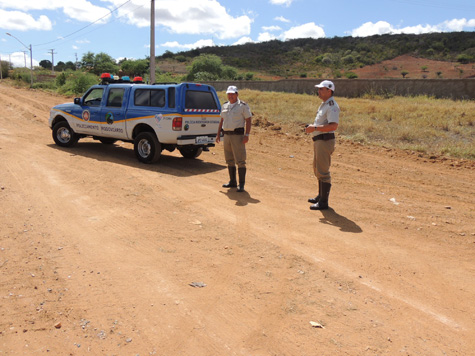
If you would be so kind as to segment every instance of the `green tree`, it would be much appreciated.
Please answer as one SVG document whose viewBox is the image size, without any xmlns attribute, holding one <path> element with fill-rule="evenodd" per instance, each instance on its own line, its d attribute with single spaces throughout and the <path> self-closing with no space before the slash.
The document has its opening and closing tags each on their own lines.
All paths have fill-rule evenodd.
<svg viewBox="0 0 475 356">
<path fill-rule="evenodd" d="M 5 61 L 1 61 L 0 65 L 1 67 L 2 78 L 7 78 L 8 76 L 9 70 L 10 65 L 9 62 Z"/>
<path fill-rule="evenodd" d="M 117 73 L 118 71 L 118 67 L 115 60 L 110 56 L 106 53 L 100 52 L 95 56 L 95 60 L 93 73 L 97 75 L 99 75 L 106 72 L 111 73 Z"/>
<path fill-rule="evenodd" d="M 128 60 L 126 59 L 120 63 L 120 68 L 123 72 L 126 75 L 131 77 L 134 76 L 143 76 L 148 72 L 149 68 L 149 63 L 148 59 L 136 60 Z"/>
<path fill-rule="evenodd" d="M 41 60 L 39 63 L 40 66 L 45 69 L 51 69 L 52 67 L 52 62 L 48 60 Z"/>
<path fill-rule="evenodd" d="M 235 80 L 237 76 L 237 69 L 233 67 L 229 66 L 223 66 L 221 70 L 221 79 Z"/>
<path fill-rule="evenodd" d="M 201 78 L 217 78 L 215 79 L 205 79 L 208 80 L 215 80 L 220 78 L 222 73 L 222 61 L 217 55 L 211 54 L 202 54 L 195 59 L 192 63 L 190 70 L 186 78 L 190 81 L 199 80 L 205 80 Z"/>
<path fill-rule="evenodd" d="M 410 73 L 408 71 L 404 70 L 401 72 L 402 77 L 404 78 Z"/>
<path fill-rule="evenodd" d="M 473 62 L 474 58 L 471 56 L 467 54 L 461 54 L 457 56 L 457 62 L 464 64 L 469 64 L 467 63 Z"/>
<path fill-rule="evenodd" d="M 81 62 L 81 67 L 97 75 L 99 75 L 106 72 L 110 73 L 114 73 L 118 72 L 118 67 L 115 60 L 107 54 L 103 52 L 101 52 L 96 55 L 92 52 L 88 52 L 83 55 Z"/>
</svg>

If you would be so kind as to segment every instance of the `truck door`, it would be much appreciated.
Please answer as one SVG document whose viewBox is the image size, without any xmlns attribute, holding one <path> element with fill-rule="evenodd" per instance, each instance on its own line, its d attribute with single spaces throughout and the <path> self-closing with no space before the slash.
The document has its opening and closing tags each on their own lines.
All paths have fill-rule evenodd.
<svg viewBox="0 0 475 356">
<path fill-rule="evenodd" d="M 100 136 L 107 137 L 113 137 L 118 139 L 122 139 L 126 138 L 125 125 L 125 119 L 126 103 L 124 97 L 128 88 L 121 87 L 115 88 L 109 87 L 106 99 L 105 105 L 102 106 L 100 117 Z"/>
<path fill-rule="evenodd" d="M 104 92 L 104 88 L 94 88 L 86 93 L 82 101 L 79 114 L 77 113 L 81 120 L 75 120 L 75 124 L 74 131 L 78 133 L 83 133 L 93 135 L 99 135 L 100 131 L 99 118 L 101 109 L 101 105 Z"/>
</svg>

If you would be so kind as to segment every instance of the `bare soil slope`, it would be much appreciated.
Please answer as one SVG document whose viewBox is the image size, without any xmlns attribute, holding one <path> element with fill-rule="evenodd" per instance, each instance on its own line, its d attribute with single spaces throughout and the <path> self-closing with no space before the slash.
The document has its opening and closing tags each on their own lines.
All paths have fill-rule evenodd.
<svg viewBox="0 0 475 356">
<path fill-rule="evenodd" d="M 376 64 L 353 70 L 352 71 L 356 73 L 360 79 L 366 79 L 403 78 L 401 72 L 407 71 L 405 78 L 418 79 L 434 79 L 438 78 L 451 79 L 470 78 L 475 76 L 475 66 L 473 63 L 463 64 L 457 62 L 439 61 L 422 58 L 418 58 L 410 55 L 402 55 L 393 59 L 384 61 Z"/>
<path fill-rule="evenodd" d="M 333 161 L 333 185 L 329 211 L 317 212 L 308 210 L 307 198 L 315 194 L 316 181 L 311 172 L 311 141 L 303 135 L 295 137 L 254 127 L 248 149 L 248 192 L 241 194 L 220 187 L 228 179 L 221 145 L 195 160 L 186 160 L 177 153 L 165 153 L 157 165 L 141 165 L 135 158 L 131 144 L 120 143 L 109 146 L 87 139 L 70 149 L 55 147 L 47 123 L 50 106 L 66 101 L 61 97 L 0 85 L 0 336 L 0 355 L 229 355 L 473 355 L 475 348 L 475 194 L 473 161 L 432 160 L 409 153 L 339 142 Z"/>
</svg>

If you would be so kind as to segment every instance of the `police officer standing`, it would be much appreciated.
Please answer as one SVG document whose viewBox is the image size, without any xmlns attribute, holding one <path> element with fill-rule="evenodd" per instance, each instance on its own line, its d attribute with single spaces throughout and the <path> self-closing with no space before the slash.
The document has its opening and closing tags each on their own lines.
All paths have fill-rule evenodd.
<svg viewBox="0 0 475 356">
<path fill-rule="evenodd" d="M 222 186 L 228 188 L 237 187 L 237 192 L 243 192 L 245 183 L 246 171 L 246 149 L 245 144 L 249 141 L 249 137 L 251 128 L 251 120 L 252 114 L 249 106 L 238 98 L 238 90 L 236 86 L 229 86 L 226 92 L 228 100 L 222 107 L 221 118 L 216 139 L 216 143 L 220 142 L 221 131 L 223 132 L 224 150 L 225 158 L 228 168 L 230 181 Z M 239 177 L 239 186 L 237 185 L 236 174 L 236 164 Z"/>
<path fill-rule="evenodd" d="M 328 202 L 331 186 L 331 177 L 330 172 L 331 156 L 335 148 L 335 135 L 334 133 L 338 126 L 340 109 L 333 96 L 335 88 L 333 82 L 325 80 L 316 86 L 319 98 L 324 102 L 319 106 L 314 123 L 306 127 L 305 132 L 311 134 L 314 142 L 314 152 L 313 165 L 314 173 L 318 180 L 319 192 L 315 198 L 307 199 L 311 204 L 310 209 L 315 210 L 323 210 L 328 209 Z"/>
</svg>

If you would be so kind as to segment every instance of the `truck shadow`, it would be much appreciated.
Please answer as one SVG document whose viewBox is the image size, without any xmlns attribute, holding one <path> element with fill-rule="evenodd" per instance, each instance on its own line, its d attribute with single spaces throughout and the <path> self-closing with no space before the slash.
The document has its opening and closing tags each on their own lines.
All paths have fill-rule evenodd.
<svg viewBox="0 0 475 356">
<path fill-rule="evenodd" d="M 188 159 L 174 156 L 169 152 L 165 150 L 157 163 L 151 164 L 145 164 L 138 161 L 134 153 L 133 145 L 122 147 L 120 143 L 117 144 L 107 145 L 97 142 L 79 142 L 73 147 L 69 148 L 65 148 L 52 144 L 47 145 L 51 148 L 66 152 L 72 156 L 78 155 L 99 161 L 110 162 L 117 164 L 124 165 L 141 169 L 174 176 L 183 177 L 198 175 L 218 171 L 226 168 L 226 166 L 205 161 L 206 156 L 210 152 L 203 152 L 197 159 Z"/>
</svg>

